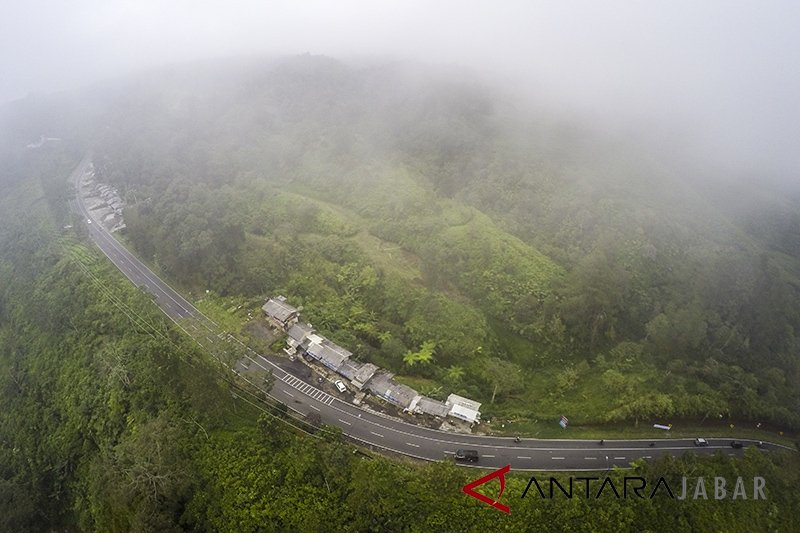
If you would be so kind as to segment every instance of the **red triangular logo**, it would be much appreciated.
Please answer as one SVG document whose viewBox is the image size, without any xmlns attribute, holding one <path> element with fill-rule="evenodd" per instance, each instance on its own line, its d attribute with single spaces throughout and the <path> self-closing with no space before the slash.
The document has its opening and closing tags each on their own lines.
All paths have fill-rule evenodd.
<svg viewBox="0 0 800 533">
<path fill-rule="evenodd" d="M 499 478 L 500 484 L 500 492 L 498 496 L 498 500 L 501 497 L 504 490 L 505 482 L 505 474 L 510 471 L 510 465 L 506 465 L 506 466 L 466 485 L 462 488 L 463 492 L 508 514 L 510 514 L 510 508 L 484 495 L 474 491 L 475 488 L 495 478 Z"/>
</svg>

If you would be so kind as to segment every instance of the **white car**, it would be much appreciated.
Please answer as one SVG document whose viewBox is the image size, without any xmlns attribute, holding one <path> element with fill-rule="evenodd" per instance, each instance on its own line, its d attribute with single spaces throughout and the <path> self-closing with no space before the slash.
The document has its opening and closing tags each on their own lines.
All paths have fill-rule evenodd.
<svg viewBox="0 0 800 533">
<path fill-rule="evenodd" d="M 87 223 L 90 224 L 92 223 L 91 219 L 87 219 Z"/>
<path fill-rule="evenodd" d="M 336 380 L 334 383 L 339 392 L 343 393 L 347 391 L 347 387 L 345 385 L 342 381 L 343 380 Z"/>
</svg>

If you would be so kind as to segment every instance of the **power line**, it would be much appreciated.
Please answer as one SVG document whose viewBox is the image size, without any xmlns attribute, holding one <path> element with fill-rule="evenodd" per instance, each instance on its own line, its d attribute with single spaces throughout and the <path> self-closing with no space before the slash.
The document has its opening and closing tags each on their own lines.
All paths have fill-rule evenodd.
<svg viewBox="0 0 800 533">
<path fill-rule="evenodd" d="M 84 253 L 76 253 L 72 256 L 77 257 L 76 263 L 109 300 L 117 308 L 136 325 L 144 329 L 143 333 L 150 335 L 154 339 L 160 338 L 170 344 L 180 356 L 179 359 L 193 368 L 197 368 L 185 357 L 187 352 L 157 328 L 153 323 L 148 321 L 126 304 L 107 287 L 91 270 L 82 260 L 90 260 Z M 257 395 L 238 384 L 226 372 L 220 371 L 217 367 L 216 372 L 221 375 L 224 381 L 238 391 L 254 398 L 259 402 L 275 409 L 279 401 L 273 398 L 276 403 L 272 403 L 268 400 Z M 239 398 L 256 407 L 293 428 L 316 438 L 322 438 L 317 435 L 303 428 L 298 426 L 241 396 Z M 288 405 L 286 415 L 300 423 L 316 429 L 314 425 L 309 422 L 290 413 Z M 186 332 L 202 348 L 220 363 L 225 364 L 217 355 L 194 339 L 191 335 Z M 241 377 L 251 386 L 271 397 L 268 392 L 245 377 Z M 253 360 L 249 356 L 245 355 L 248 359 Z M 181 326 L 173 319 L 177 326 Z"/>
</svg>

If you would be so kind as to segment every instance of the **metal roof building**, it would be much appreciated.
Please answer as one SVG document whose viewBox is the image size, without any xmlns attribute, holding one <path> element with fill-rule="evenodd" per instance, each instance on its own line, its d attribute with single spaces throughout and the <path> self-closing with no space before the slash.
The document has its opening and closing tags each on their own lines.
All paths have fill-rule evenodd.
<svg viewBox="0 0 800 533">
<path fill-rule="evenodd" d="M 409 410 L 415 413 L 426 414 L 439 417 L 444 417 L 448 415 L 451 408 L 443 402 L 429 398 L 425 396 L 418 396 L 409 408 Z"/>
<path fill-rule="evenodd" d="M 299 311 L 285 302 L 285 298 L 279 295 L 278 297 L 269 299 L 262 307 L 262 310 L 269 321 L 274 325 L 285 330 L 289 328 L 292 324 L 296 322 L 298 318 Z"/>
<path fill-rule="evenodd" d="M 449 394 L 446 404 L 450 406 L 449 415 L 456 418 L 472 423 L 479 423 L 480 419 L 480 403 L 454 394 Z"/>
<path fill-rule="evenodd" d="M 340 367 L 352 354 L 352 353 L 326 339 L 315 334 L 312 334 L 307 337 L 311 340 L 305 352 L 310 356 L 319 361 L 325 366 L 332 370 L 337 371 Z"/>
<path fill-rule="evenodd" d="M 287 333 L 287 340 L 286 338 L 287 347 L 285 351 L 290 354 L 294 354 L 310 334 L 311 335 L 314 331 L 313 327 L 309 324 L 295 323 L 289 329 Z"/>
<path fill-rule="evenodd" d="M 369 381 L 366 385 L 367 389 L 374 394 L 383 398 L 390 402 L 403 408 L 408 409 L 418 394 L 415 390 L 407 386 L 398 383 L 392 379 L 392 375 L 387 373 L 377 373 Z"/>
<path fill-rule="evenodd" d="M 348 359 L 343 362 L 336 371 L 339 374 L 347 379 L 352 381 L 362 366 L 361 363 L 354 361 Z"/>
<path fill-rule="evenodd" d="M 352 384 L 359 390 L 363 389 L 364 387 L 379 369 L 375 364 L 367 363 L 362 365 L 351 379 Z"/>
</svg>

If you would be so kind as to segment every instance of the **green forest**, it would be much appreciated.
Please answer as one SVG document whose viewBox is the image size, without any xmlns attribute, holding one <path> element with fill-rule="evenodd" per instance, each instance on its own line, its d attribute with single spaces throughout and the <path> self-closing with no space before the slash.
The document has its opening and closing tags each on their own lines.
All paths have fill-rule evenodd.
<svg viewBox="0 0 800 533">
<path fill-rule="evenodd" d="M 391 66 L 358 70 L 326 57 L 304 56 L 280 62 L 249 63 L 151 73 L 151 78 L 96 89 L 79 134 L 91 142 L 99 178 L 116 186 L 126 198 L 126 241 L 161 273 L 191 295 L 209 289 L 219 295 L 253 303 L 279 293 L 303 308 L 303 317 L 364 361 L 375 362 L 435 398 L 453 391 L 484 402 L 485 419 L 515 420 L 536 434 L 564 413 L 576 425 L 631 427 L 643 421 L 771 427 L 774 433 L 800 428 L 800 246 L 797 193 L 747 189 L 736 181 L 695 183 L 708 170 L 676 162 L 652 149 L 596 135 L 547 114 L 521 113 L 498 93 L 470 79 L 455 81 L 424 71 L 415 75 Z M 58 119 L 74 124 L 65 111 Z M 430 357 L 415 358 L 424 347 Z"/>
<path fill-rule="evenodd" d="M 637 464 L 626 474 L 674 480 L 682 476 L 765 477 L 767 500 L 736 501 L 651 499 L 520 499 L 528 478 L 516 474 L 507 481 L 505 501 L 513 508 L 508 516 L 463 495 L 461 486 L 475 478 L 474 471 L 443 462 L 422 465 L 357 451 L 332 428 L 313 430 L 226 379 L 215 362 L 181 334 L 142 292 L 132 286 L 92 246 L 64 205 L 70 194 L 65 179 L 83 155 L 84 145 L 67 142 L 36 151 L 5 152 L 2 159 L 0 218 L 0 531 L 404 531 L 655 531 L 659 530 L 794 531 L 798 530 L 798 454 L 750 450 L 739 460 L 721 454 L 703 461 L 693 456 Z M 421 277 L 389 316 L 392 289 L 397 293 L 411 271 L 381 269 L 341 226 L 356 219 L 336 218 L 336 209 L 314 204 L 314 231 L 286 230 L 285 239 L 275 239 L 275 254 L 295 238 L 301 247 L 325 234 L 332 249 L 318 251 L 319 274 L 306 289 L 297 274 L 270 282 L 265 270 L 258 283 L 283 283 L 300 295 L 330 311 L 330 329 L 365 343 L 391 330 L 396 342 L 413 343 L 433 336 L 438 331 L 417 317 L 436 306 L 455 323 L 471 319 L 474 338 L 484 349 L 473 347 L 465 369 L 487 358 L 506 356 L 488 309 L 502 309 L 510 292 L 496 291 L 479 306 L 465 297 L 469 284 L 519 280 L 546 299 L 569 274 L 525 243 L 493 226 L 479 213 L 439 199 L 447 217 L 473 217 L 486 222 L 473 228 L 466 219 L 441 230 L 430 216 L 434 239 L 470 241 L 463 232 L 494 232 L 508 245 L 484 250 L 485 258 L 507 253 L 520 271 L 491 270 L 481 281 L 466 277 L 428 286 Z M 235 265 L 262 255 L 271 242 L 245 219 L 209 229 L 208 247 L 227 246 L 238 251 L 227 264 L 203 263 L 185 284 L 225 278 L 228 290 L 259 291 Z M 437 338 L 437 365 L 461 365 L 448 344 L 459 339 Z M 187 264 L 161 255 L 163 232 L 150 243 L 164 268 L 178 274 Z M 185 203 L 189 214 L 211 186 L 197 186 Z M 282 192 L 269 203 L 287 212 L 297 207 Z M 361 254 L 338 264 L 334 254 L 343 249 Z M 332 307 L 333 294 L 346 296 L 344 309 Z M 568 335 L 568 322 L 547 334 Z M 407 243 L 424 257 L 425 242 Z M 217 230 L 241 237 L 221 242 Z M 383 304 L 378 309 L 368 305 L 370 294 Z M 415 326 L 394 329 L 402 317 Z M 466 386 L 480 387 L 478 380 L 463 377 Z M 608 473 L 619 484 L 626 471 Z M 302 264 L 291 254 L 286 254 L 287 265 Z M 536 269 L 536 277 L 519 276 L 528 269 Z M 539 334 L 517 332 L 522 340 Z M 518 327 L 525 321 L 517 315 L 512 320 Z M 553 350 L 547 357 L 566 357 Z"/>
</svg>

